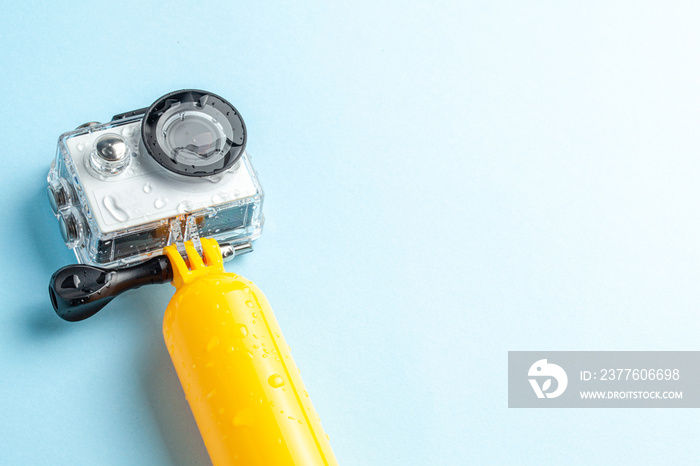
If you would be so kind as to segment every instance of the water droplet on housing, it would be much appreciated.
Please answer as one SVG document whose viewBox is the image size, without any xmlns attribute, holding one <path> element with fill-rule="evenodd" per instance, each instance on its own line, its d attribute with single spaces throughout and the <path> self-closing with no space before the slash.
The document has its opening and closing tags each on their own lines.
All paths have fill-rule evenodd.
<svg viewBox="0 0 700 466">
<path fill-rule="evenodd" d="M 111 215 L 118 221 L 123 222 L 129 219 L 129 217 L 125 211 L 120 208 L 115 199 L 111 196 L 107 195 L 103 200 L 103 204 Z"/>
<path fill-rule="evenodd" d="M 178 204 L 177 209 L 179 213 L 185 213 L 190 211 L 194 209 L 193 208 L 192 204 L 188 201 L 183 201 Z"/>
</svg>

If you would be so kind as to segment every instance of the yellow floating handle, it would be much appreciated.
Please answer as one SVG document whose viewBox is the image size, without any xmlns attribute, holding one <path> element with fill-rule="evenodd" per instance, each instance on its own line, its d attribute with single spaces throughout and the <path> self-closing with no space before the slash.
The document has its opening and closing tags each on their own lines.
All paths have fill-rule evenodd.
<svg viewBox="0 0 700 466">
<path fill-rule="evenodd" d="M 212 462 L 216 465 L 310 466 L 315 465 L 337 465 L 329 440 L 322 427 L 269 303 L 259 288 L 247 279 L 224 270 L 221 253 L 215 239 L 201 239 L 204 262 L 190 241 L 185 244 L 190 269 L 173 244 L 164 250 L 174 269 L 173 284 L 177 289 L 166 310 L 163 325 L 163 332 L 166 344 Z"/>
</svg>

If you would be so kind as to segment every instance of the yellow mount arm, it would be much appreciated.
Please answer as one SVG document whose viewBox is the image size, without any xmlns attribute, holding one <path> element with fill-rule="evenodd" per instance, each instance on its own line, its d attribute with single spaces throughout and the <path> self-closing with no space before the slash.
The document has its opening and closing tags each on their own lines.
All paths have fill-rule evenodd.
<svg viewBox="0 0 700 466">
<path fill-rule="evenodd" d="M 329 440 L 323 429 L 269 303 L 259 288 L 249 280 L 224 270 L 221 252 L 216 240 L 202 238 L 203 260 L 191 242 L 184 243 L 190 268 L 173 244 L 163 250 L 173 266 L 173 284 L 177 290 L 166 310 L 163 323 L 163 333 L 166 345 L 211 459 L 215 465 L 337 465 Z"/>
</svg>

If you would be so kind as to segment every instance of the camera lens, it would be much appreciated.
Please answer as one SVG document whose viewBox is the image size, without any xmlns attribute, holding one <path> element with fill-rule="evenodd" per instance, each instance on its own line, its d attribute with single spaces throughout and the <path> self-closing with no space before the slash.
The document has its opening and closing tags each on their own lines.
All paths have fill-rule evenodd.
<svg viewBox="0 0 700 466">
<path fill-rule="evenodd" d="M 186 163 L 191 162 L 196 164 L 203 160 L 209 159 L 215 156 L 222 156 L 227 137 L 224 129 L 218 121 L 206 114 L 194 111 L 181 111 L 169 117 L 163 124 L 157 135 L 158 142 L 172 157 L 177 158 Z"/>
<path fill-rule="evenodd" d="M 219 96 L 204 91 L 192 90 L 175 91 L 162 97 L 148 109 L 142 123 L 142 138 L 147 151 L 156 162 L 172 172 L 182 175 L 197 177 L 214 175 L 230 168 L 237 162 L 244 150 L 246 141 L 246 130 L 243 120 L 232 105 Z"/>
</svg>

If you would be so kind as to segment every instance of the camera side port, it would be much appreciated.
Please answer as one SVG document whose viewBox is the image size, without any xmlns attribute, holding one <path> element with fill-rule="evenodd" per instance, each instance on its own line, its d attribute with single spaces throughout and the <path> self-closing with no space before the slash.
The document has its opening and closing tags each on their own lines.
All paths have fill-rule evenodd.
<svg viewBox="0 0 700 466">
<path fill-rule="evenodd" d="M 60 232 L 64 241 L 69 248 L 73 248 L 77 246 L 81 243 L 84 232 L 84 224 L 82 214 L 75 206 L 72 206 L 67 209 L 60 210 L 58 219 Z"/>
<path fill-rule="evenodd" d="M 50 181 L 47 191 L 50 206 L 54 214 L 57 215 L 60 210 L 68 205 L 72 204 L 73 198 L 72 188 L 71 188 L 66 180 L 61 178 Z"/>
</svg>

